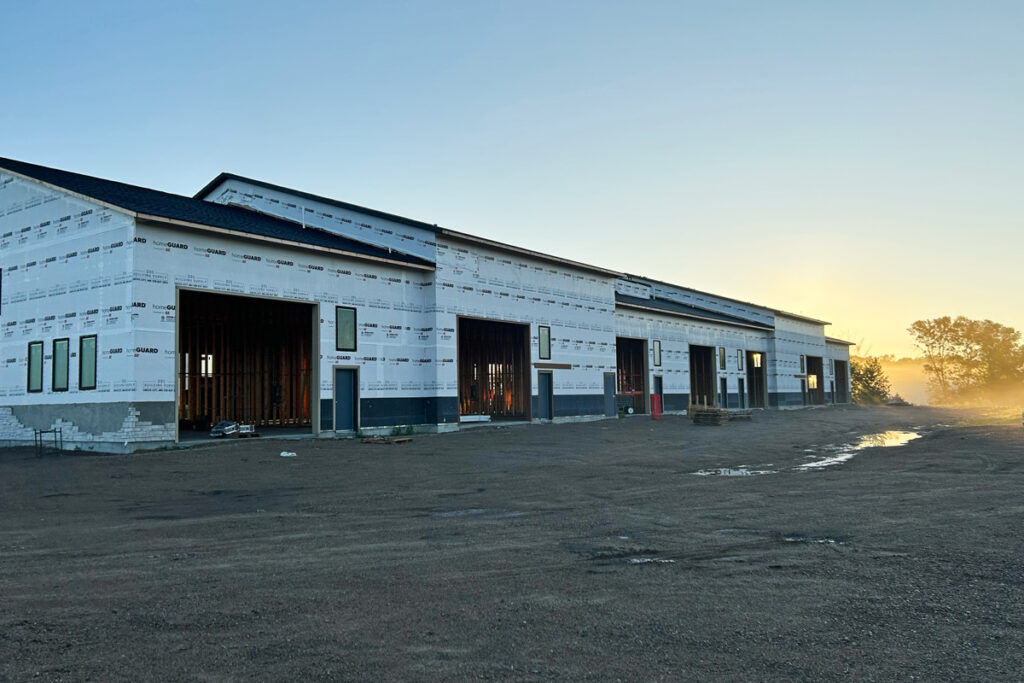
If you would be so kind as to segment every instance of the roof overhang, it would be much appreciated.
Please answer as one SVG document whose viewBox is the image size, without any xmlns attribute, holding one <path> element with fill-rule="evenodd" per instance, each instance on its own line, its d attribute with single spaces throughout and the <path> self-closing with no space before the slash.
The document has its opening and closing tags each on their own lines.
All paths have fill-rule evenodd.
<svg viewBox="0 0 1024 683">
<path fill-rule="evenodd" d="M 186 221 L 147 214 L 129 212 L 138 220 L 169 225 L 180 228 L 239 238 L 244 240 L 262 242 L 274 245 L 333 255 L 353 259 L 382 263 L 392 266 L 425 271 L 435 271 L 435 266 L 417 264 L 395 259 L 391 259 L 358 253 L 340 249 L 261 235 Z"/>
<path fill-rule="evenodd" d="M 56 184 L 44 181 L 8 168 L 0 166 L 0 171 L 10 174 L 19 178 L 44 187 L 51 190 L 109 209 L 114 210 L 132 217 L 137 217 L 137 213 L 129 209 L 101 200 L 92 197 L 86 194 L 71 190 Z"/>
<path fill-rule="evenodd" d="M 444 228 L 438 228 L 438 234 L 453 240 L 477 244 L 501 251 L 518 254 L 531 258 L 597 274 L 611 278 L 623 277 L 623 273 L 547 254 L 468 234 Z"/>
<path fill-rule="evenodd" d="M 645 311 L 668 316 L 699 320 L 726 326 L 740 327 L 759 330 L 760 331 L 769 332 L 773 330 L 771 327 L 736 321 L 726 321 L 715 318 L 702 316 L 698 314 L 694 314 L 668 310 L 651 306 L 646 306 L 638 304 L 616 301 L 615 308 L 627 308 Z"/>
</svg>

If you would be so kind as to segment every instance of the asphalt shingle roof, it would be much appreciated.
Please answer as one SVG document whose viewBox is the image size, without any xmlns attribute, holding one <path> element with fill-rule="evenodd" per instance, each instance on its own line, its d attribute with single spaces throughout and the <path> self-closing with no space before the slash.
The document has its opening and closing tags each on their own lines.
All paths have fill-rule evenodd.
<svg viewBox="0 0 1024 683">
<path fill-rule="evenodd" d="M 266 237 L 339 250 L 359 255 L 424 266 L 433 266 L 430 261 L 404 253 L 364 243 L 320 229 L 238 207 L 219 204 L 189 197 L 0 157 L 0 168 L 136 213 L 216 227 Z"/>
<path fill-rule="evenodd" d="M 626 295 L 616 292 L 615 297 L 616 303 L 631 306 L 640 306 L 645 308 L 658 310 L 671 314 L 720 322 L 728 324 L 735 324 L 767 330 L 775 329 L 761 322 L 689 305 L 660 298 L 648 299 Z"/>
</svg>

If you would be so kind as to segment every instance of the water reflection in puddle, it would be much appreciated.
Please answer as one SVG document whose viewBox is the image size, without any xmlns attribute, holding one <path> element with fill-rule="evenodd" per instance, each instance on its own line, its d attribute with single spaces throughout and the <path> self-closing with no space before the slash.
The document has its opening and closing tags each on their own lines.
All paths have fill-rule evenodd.
<svg viewBox="0 0 1024 683">
<path fill-rule="evenodd" d="M 800 465 L 794 469 L 804 471 L 832 466 L 848 461 L 858 452 L 867 448 L 884 447 L 895 447 L 902 446 L 920 437 L 921 433 L 908 431 L 888 431 L 879 433 L 862 436 L 856 444 L 828 445 L 822 448 L 835 454 L 829 457 Z"/>
<path fill-rule="evenodd" d="M 627 559 L 627 563 L 632 565 L 649 564 L 674 564 L 676 560 L 657 557 L 634 557 Z"/>
<path fill-rule="evenodd" d="M 796 543 L 821 544 L 834 545 L 844 545 L 844 542 L 831 538 L 811 538 L 800 536 L 786 536 L 782 537 L 783 542 Z"/>
<path fill-rule="evenodd" d="M 752 476 L 773 474 L 778 472 L 775 470 L 755 470 L 741 467 L 739 468 L 725 468 L 703 469 L 692 473 L 698 476 L 728 476 L 732 477 L 741 476 Z"/>
</svg>

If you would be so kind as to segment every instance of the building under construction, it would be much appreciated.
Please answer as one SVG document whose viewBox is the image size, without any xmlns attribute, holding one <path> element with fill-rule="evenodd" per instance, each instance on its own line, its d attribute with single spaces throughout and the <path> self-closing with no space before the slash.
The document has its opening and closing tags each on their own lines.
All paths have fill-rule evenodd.
<svg viewBox="0 0 1024 683">
<path fill-rule="evenodd" d="M 65 447 L 126 451 L 163 445 L 205 433 L 221 419 L 321 435 L 412 426 L 417 429 L 455 429 L 466 421 L 575 419 L 649 412 L 654 400 L 668 412 L 684 412 L 692 402 L 730 408 L 785 408 L 850 402 L 848 342 L 825 337 L 823 321 L 516 247 L 395 215 L 239 176 L 222 173 L 192 198 L 7 159 L 0 161 L 0 443 L 31 443 L 36 431 L 61 428 Z"/>
</svg>

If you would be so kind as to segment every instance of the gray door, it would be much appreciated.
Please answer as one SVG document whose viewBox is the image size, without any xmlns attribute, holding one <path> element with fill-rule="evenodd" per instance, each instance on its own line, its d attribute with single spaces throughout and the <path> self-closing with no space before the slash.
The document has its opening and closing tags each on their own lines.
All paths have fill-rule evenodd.
<svg viewBox="0 0 1024 683">
<path fill-rule="evenodd" d="M 747 407 L 746 403 L 745 382 L 743 378 L 737 378 L 738 386 L 739 408 L 744 409 Z"/>
<path fill-rule="evenodd" d="M 616 377 L 615 373 L 604 373 L 604 393 L 605 415 L 611 417 L 617 414 L 615 397 L 616 385 Z"/>
<path fill-rule="evenodd" d="M 720 385 L 719 406 L 722 408 L 728 408 L 728 389 L 727 378 L 720 378 Z"/>
<path fill-rule="evenodd" d="M 358 391 L 355 369 L 349 369 L 335 368 L 334 388 L 335 406 L 334 427 L 335 431 L 351 431 L 357 429 L 357 411 Z"/>
<path fill-rule="evenodd" d="M 552 376 L 551 372 L 540 372 L 538 376 L 539 393 L 538 400 L 539 413 L 538 418 L 552 420 L 553 418 L 553 399 Z"/>
</svg>

